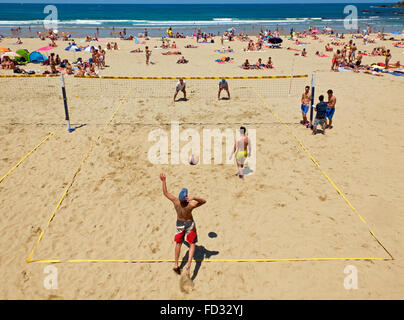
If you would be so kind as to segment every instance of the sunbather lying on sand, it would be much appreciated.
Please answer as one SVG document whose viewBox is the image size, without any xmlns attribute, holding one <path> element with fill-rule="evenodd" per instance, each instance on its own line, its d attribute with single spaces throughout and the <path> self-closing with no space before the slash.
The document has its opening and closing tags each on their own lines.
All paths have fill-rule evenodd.
<svg viewBox="0 0 404 320">
<path fill-rule="evenodd" d="M 177 62 L 179 64 L 184 64 L 188 63 L 188 60 L 185 59 L 183 55 Z"/>
<path fill-rule="evenodd" d="M 181 55 L 181 52 L 179 51 L 170 51 L 166 52 L 162 52 L 163 55 Z"/>
</svg>

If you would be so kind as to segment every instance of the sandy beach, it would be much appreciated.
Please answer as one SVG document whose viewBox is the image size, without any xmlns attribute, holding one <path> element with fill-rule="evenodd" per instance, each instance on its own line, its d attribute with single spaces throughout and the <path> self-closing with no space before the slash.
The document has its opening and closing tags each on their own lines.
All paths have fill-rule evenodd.
<svg viewBox="0 0 404 320">
<path fill-rule="evenodd" d="M 106 50 L 106 68 L 98 71 L 100 76 L 193 77 L 309 75 L 305 78 L 294 79 L 288 95 L 290 80 L 228 80 L 232 96 L 230 100 L 217 100 L 217 80 L 186 80 L 188 101 L 173 102 L 176 80 L 127 80 L 83 79 L 65 76 L 71 123 L 77 130 L 67 133 L 59 78 L 0 78 L 0 178 L 4 175 L 28 153 L 52 132 L 51 136 L 0 182 L 0 261 L 0 299 L 402 299 L 404 294 L 404 218 L 402 214 L 404 186 L 402 108 L 404 77 L 384 73 L 381 77 L 363 73 L 330 71 L 333 52 L 325 52 L 324 46 L 332 40 L 328 35 L 319 35 L 319 40 L 306 38 L 307 45 L 299 46 L 284 38 L 281 49 L 262 48 L 262 52 L 246 52 L 247 43 L 237 40 L 221 44 L 219 36 L 214 38 L 215 43 L 197 44 L 194 38 L 174 39 L 181 55 L 163 55 L 159 38 L 152 38 L 144 44 L 109 38 L 90 44 L 105 48 L 106 42 L 117 42 L 119 50 Z M 152 130 L 161 129 L 170 132 L 172 121 L 180 122 L 180 132 L 193 128 L 202 136 L 203 129 L 236 130 L 243 124 L 256 134 L 255 147 L 256 169 L 242 181 L 236 177 L 236 164 L 153 164 L 147 159 L 152 143 L 148 137 Z M 208 203 L 194 211 L 198 237 L 195 259 L 203 261 L 191 264 L 192 282 L 172 272 L 173 262 L 134 262 L 134 260 L 161 260 L 174 259 L 175 209 L 163 195 L 159 175 L 166 173 L 168 190 L 176 196 L 186 186 L 191 195 L 203 197 Z M 310 84 L 313 72 L 316 77 L 315 102 L 331 88 L 337 100 L 333 129 L 314 136 L 301 123 L 300 99 L 305 86 Z M 386 46 L 392 53 L 391 63 L 404 62 L 403 50 L 382 39 L 364 46 L 362 39 L 355 39 L 359 50 L 372 51 L 373 47 Z M 24 48 L 31 52 L 48 44 L 49 40 L 22 38 L 23 45 L 13 45 L 16 39 L 4 38 L 0 45 L 15 51 Z M 79 58 L 90 59 L 91 52 L 65 52 L 68 41 L 56 41 L 58 46 L 51 51 L 72 62 Z M 344 270 L 349 265 L 358 269 L 358 290 L 346 290 L 344 286 Z M 54 265 L 58 273 L 58 289 L 44 289 L 44 267 Z M 247 58 L 253 64 L 260 58 L 265 61 L 272 57 L 274 69 L 245 70 L 240 67 Z M 151 65 L 145 64 L 145 53 L 130 53 L 136 48 L 145 49 L 146 44 L 152 50 Z M 382 56 L 364 56 L 362 62 L 368 65 L 385 61 Z M 22 68 L 41 74 L 48 66 L 29 64 Z M 222 65 L 214 61 L 224 55 L 234 59 Z M 307 57 L 303 57 L 288 48 L 307 49 Z M 232 53 L 218 54 L 223 46 L 235 49 Z M 182 56 L 190 61 L 186 64 L 175 63 Z M 12 70 L 0 70 L 0 75 L 13 75 Z M 258 262 L 259 259 L 281 259 L 285 261 Z M 185 256 L 188 248 L 183 246 L 180 259 Z M 329 56 L 320 58 L 314 54 L 318 51 Z M 25 262 L 34 248 L 32 262 Z M 85 46 L 81 39 L 75 39 L 77 44 Z M 190 43 L 199 48 L 185 48 Z M 229 261 L 205 261 L 210 259 Z"/>
</svg>

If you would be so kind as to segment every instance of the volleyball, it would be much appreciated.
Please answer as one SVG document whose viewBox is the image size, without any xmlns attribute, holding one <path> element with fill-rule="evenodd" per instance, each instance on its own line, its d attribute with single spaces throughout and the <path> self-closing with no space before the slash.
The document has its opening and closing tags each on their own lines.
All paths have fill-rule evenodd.
<svg viewBox="0 0 404 320">
<path fill-rule="evenodd" d="M 191 154 L 189 158 L 189 161 L 188 161 L 190 165 L 197 165 L 199 161 L 199 156 L 194 154 Z"/>
</svg>

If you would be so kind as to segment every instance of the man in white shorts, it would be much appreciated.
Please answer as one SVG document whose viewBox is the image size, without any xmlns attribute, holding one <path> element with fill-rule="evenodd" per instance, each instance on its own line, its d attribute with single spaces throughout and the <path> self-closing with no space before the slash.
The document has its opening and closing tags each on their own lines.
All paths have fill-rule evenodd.
<svg viewBox="0 0 404 320">
<path fill-rule="evenodd" d="M 177 96 L 179 91 L 182 91 L 184 94 L 184 100 L 188 100 L 186 98 L 186 84 L 185 82 L 181 77 L 178 82 L 177 82 L 175 95 L 174 96 L 174 102 L 177 100 L 175 100 Z"/>
<path fill-rule="evenodd" d="M 219 81 L 219 85 L 218 98 L 220 101 L 220 94 L 222 90 L 225 90 L 226 91 L 228 95 L 228 99 L 230 99 L 230 95 L 228 83 L 225 78 L 223 78 Z"/>
</svg>

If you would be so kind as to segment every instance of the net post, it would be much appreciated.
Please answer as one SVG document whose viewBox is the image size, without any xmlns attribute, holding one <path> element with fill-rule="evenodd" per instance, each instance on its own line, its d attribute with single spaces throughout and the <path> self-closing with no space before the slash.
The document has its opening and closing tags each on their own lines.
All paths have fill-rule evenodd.
<svg viewBox="0 0 404 320">
<path fill-rule="evenodd" d="M 294 71 L 294 67 L 295 57 L 293 57 L 292 64 L 291 76 L 290 81 L 288 96 L 290 97 L 291 95 L 292 82 L 294 77 L 293 75 Z"/>
<path fill-rule="evenodd" d="M 313 112 L 314 106 L 315 88 L 315 75 L 313 72 L 312 76 L 312 80 L 311 85 L 312 89 L 311 96 L 310 116 L 310 129 L 313 129 Z M 309 125 L 306 126 L 309 127 Z"/>
<path fill-rule="evenodd" d="M 68 109 L 66 93 L 64 78 L 62 72 L 61 75 L 61 80 L 62 94 L 63 98 L 65 115 L 65 119 L 67 123 L 68 132 L 70 133 L 74 131 L 75 130 L 70 127 L 70 121 Z"/>
</svg>

